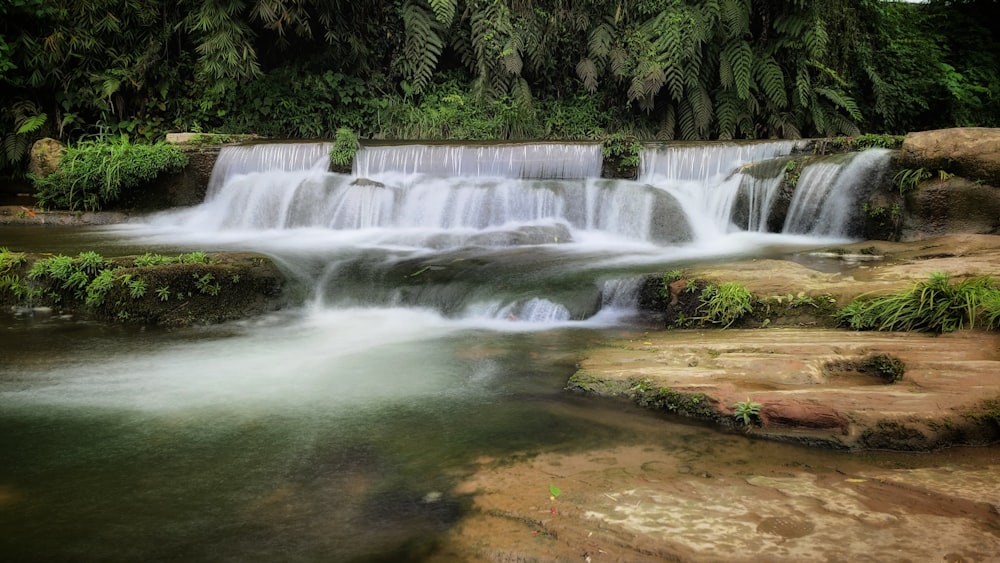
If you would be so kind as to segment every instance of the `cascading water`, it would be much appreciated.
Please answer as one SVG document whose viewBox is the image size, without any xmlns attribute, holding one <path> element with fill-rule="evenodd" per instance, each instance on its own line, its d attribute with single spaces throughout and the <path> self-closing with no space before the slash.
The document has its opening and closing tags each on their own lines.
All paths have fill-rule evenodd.
<svg viewBox="0 0 1000 563">
<path fill-rule="evenodd" d="M 262 144 L 239 146 L 226 146 L 221 149 L 212 171 L 206 196 L 210 201 L 234 176 L 272 171 L 290 172 L 317 169 L 326 170 L 329 166 L 329 154 L 332 144 L 328 143 L 266 143 Z"/>
<path fill-rule="evenodd" d="M 799 186 L 791 202 L 784 226 L 783 232 L 807 234 L 815 236 L 838 237 L 857 236 L 859 222 L 863 219 L 861 202 L 868 198 L 878 184 L 881 175 L 886 171 L 892 152 L 885 149 L 870 149 L 863 152 L 832 156 L 804 168 L 798 180 Z"/>
<path fill-rule="evenodd" d="M 601 145 L 594 143 L 567 144 L 553 143 L 486 145 L 476 146 L 448 145 L 365 146 L 357 153 L 353 166 L 355 176 L 366 177 L 392 172 L 411 174 L 417 173 L 438 176 L 485 177 L 548 179 L 555 178 L 588 178 L 600 176 L 602 161 Z"/>
<path fill-rule="evenodd" d="M 756 182 L 753 174 L 744 174 L 754 164 L 791 154 L 799 144 L 795 141 L 772 141 L 768 142 L 695 144 L 681 144 L 644 150 L 641 155 L 639 181 L 666 191 L 676 198 L 694 227 L 695 239 L 717 239 L 736 229 L 732 222 L 735 205 L 742 187 L 746 189 L 748 183 L 755 212 L 750 214 L 749 230 L 763 230 L 771 196 L 781 180 L 780 173 L 768 176 L 765 182 Z"/>
<path fill-rule="evenodd" d="M 265 249 L 314 290 L 316 302 L 324 307 L 424 307 L 452 318 L 548 323 L 601 318 L 598 312 L 626 314 L 636 298 L 635 275 L 664 269 L 664 265 L 697 257 L 759 251 L 760 243 L 741 235 L 766 231 L 768 214 L 794 141 L 674 146 L 643 151 L 640 181 L 600 179 L 602 157 L 599 144 L 520 144 L 471 146 L 423 145 L 361 147 L 352 176 L 327 172 L 329 143 L 229 146 L 220 155 L 209 194 L 202 206 L 161 216 L 156 222 L 194 241 L 201 236 L 255 249 Z M 812 166 L 799 181 L 801 191 L 811 189 Z"/>
</svg>

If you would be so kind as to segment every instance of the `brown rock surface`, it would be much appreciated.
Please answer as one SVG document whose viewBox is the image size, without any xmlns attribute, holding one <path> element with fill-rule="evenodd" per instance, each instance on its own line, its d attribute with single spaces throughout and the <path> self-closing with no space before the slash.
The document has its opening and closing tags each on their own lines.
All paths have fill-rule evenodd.
<svg viewBox="0 0 1000 563">
<path fill-rule="evenodd" d="M 940 169 L 972 179 L 980 179 L 992 185 L 1000 185 L 1000 128 L 955 128 L 911 133 L 905 137 L 901 150 L 901 160 L 904 167 L 915 168 L 923 167 L 935 171 Z"/>
<path fill-rule="evenodd" d="M 976 183 L 960 177 L 953 177 L 945 180 L 936 179 L 923 182 L 917 188 L 906 195 L 906 212 L 903 216 L 901 238 L 906 241 L 959 233 L 994 234 L 1000 230 L 1000 189 L 986 184 Z"/>
<path fill-rule="evenodd" d="M 860 457 L 800 448 L 794 460 L 778 467 L 772 461 L 788 455 L 787 445 L 748 440 L 739 434 L 721 434 L 696 426 L 684 426 L 652 417 L 620 428 L 624 444 L 501 459 L 481 458 L 454 492 L 472 497 L 474 511 L 442 539 L 440 551 L 430 561 L 587 561 L 592 562 L 715 561 L 737 562 L 782 561 L 990 561 L 1000 552 L 997 472 L 998 460 L 989 448 L 966 449 L 897 459 L 883 468 L 866 464 Z M 580 407 L 577 416 L 593 424 L 616 424 L 599 409 Z M 558 496 L 550 494 L 550 485 L 561 489 Z"/>
<path fill-rule="evenodd" d="M 643 389 L 667 389 L 687 396 L 704 395 L 700 402 L 715 411 L 685 414 L 733 425 L 732 406 L 747 399 L 760 404 L 764 427 L 752 431 L 777 439 L 838 448 L 924 450 L 959 443 L 978 443 L 995 438 L 997 429 L 975 417 L 985 400 L 1000 399 L 1000 333 L 967 330 L 939 336 L 911 333 L 857 332 L 839 329 L 801 327 L 822 326 L 822 322 L 803 319 L 793 328 L 664 331 L 637 333 L 589 350 L 574 379 L 586 382 L 578 387 L 591 393 L 629 397 L 643 404 L 655 404 L 632 390 L 636 381 L 643 381 Z M 1000 237 L 984 235 L 954 235 L 929 241 L 909 243 L 859 243 L 802 259 L 827 261 L 824 272 L 788 260 L 764 259 L 703 266 L 684 271 L 688 278 L 740 282 L 758 296 L 827 296 L 842 306 L 859 294 L 897 292 L 940 271 L 957 278 L 995 275 L 1000 261 Z M 876 375 L 849 368 L 876 354 L 888 354 L 906 364 L 901 382 L 889 384 Z M 681 411 L 675 397 L 665 408 Z M 754 320 L 749 324 L 766 325 L 768 321 Z"/>
<path fill-rule="evenodd" d="M 48 138 L 41 138 L 32 145 L 30 156 L 29 172 L 39 177 L 43 177 L 47 176 L 56 170 L 59 166 L 60 160 L 65 149 L 65 145 L 56 139 Z"/>
</svg>

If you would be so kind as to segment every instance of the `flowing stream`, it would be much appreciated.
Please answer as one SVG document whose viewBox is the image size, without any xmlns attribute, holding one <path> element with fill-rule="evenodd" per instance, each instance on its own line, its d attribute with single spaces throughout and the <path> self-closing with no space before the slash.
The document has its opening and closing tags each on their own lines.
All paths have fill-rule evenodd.
<svg viewBox="0 0 1000 563">
<path fill-rule="evenodd" d="M 282 144 L 223 148 L 204 204 L 145 217 L 141 222 L 108 228 L 32 231 L 0 228 L 1 241 L 13 250 L 74 252 L 96 249 L 105 254 L 188 250 L 250 250 L 271 255 L 288 274 L 295 305 L 275 315 L 223 325 L 170 331 L 99 325 L 52 316 L 0 314 L 0 458 L 0 551 L 8 561 L 171 560 L 199 561 L 298 560 L 381 561 L 422 560 L 436 553 L 437 541 L 468 511 L 468 499 L 450 492 L 474 459 L 629 444 L 682 442 L 694 448 L 722 439 L 746 456 L 755 443 L 672 421 L 658 421 L 655 432 L 636 432 L 628 422 L 653 415 L 568 394 L 562 388 L 587 344 L 637 326 L 636 293 L 640 276 L 725 257 L 776 256 L 847 240 L 865 181 L 888 157 L 878 151 L 805 168 L 783 233 L 766 232 L 767 218 L 792 142 L 649 149 L 638 181 L 600 179 L 601 149 L 596 145 L 373 146 L 360 150 L 354 175 L 329 174 L 325 144 Z M 775 467 L 804 457 L 829 463 L 837 454 L 774 445 Z"/>
</svg>

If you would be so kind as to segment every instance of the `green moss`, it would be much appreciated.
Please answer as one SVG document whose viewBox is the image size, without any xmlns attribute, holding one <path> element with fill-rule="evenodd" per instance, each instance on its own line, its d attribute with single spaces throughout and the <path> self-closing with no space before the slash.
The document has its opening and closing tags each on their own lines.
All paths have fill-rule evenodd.
<svg viewBox="0 0 1000 563">
<path fill-rule="evenodd" d="M 619 381 L 603 379 L 592 375 L 582 370 L 578 370 L 574 375 L 569 378 L 567 386 L 568 389 L 580 391 L 590 394 L 601 396 L 617 396 L 622 394 L 627 388 L 626 384 Z"/>
<path fill-rule="evenodd" d="M 701 393 L 691 393 L 676 391 L 668 387 L 656 387 L 647 380 L 630 380 L 629 393 L 631 398 L 640 406 L 651 409 L 664 411 L 688 417 L 706 420 L 720 420 L 720 415 L 712 406 L 708 397 Z"/>
<path fill-rule="evenodd" d="M 905 371 L 905 364 L 897 358 L 888 354 L 873 354 L 863 359 L 859 366 L 861 371 L 873 373 L 888 383 L 895 383 L 899 381 L 903 378 Z"/>
</svg>

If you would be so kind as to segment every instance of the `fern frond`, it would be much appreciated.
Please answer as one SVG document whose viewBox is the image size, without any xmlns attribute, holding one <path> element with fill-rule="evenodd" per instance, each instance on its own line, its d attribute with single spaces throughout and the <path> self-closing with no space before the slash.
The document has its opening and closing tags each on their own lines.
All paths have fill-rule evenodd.
<svg viewBox="0 0 1000 563">
<path fill-rule="evenodd" d="M 40 113 L 35 115 L 26 117 L 26 118 L 15 121 L 15 127 L 17 127 L 15 135 L 22 135 L 38 131 L 47 121 L 47 113 Z"/>
<path fill-rule="evenodd" d="M 656 136 L 657 140 L 674 140 L 676 137 L 676 111 L 673 103 L 667 104 L 661 124 Z"/>
<path fill-rule="evenodd" d="M 428 0 L 438 22 L 439 22 L 446 27 L 451 25 L 457 9 L 458 0 Z"/>
<path fill-rule="evenodd" d="M 600 61 L 607 59 L 610 55 L 613 42 L 613 37 L 614 29 L 611 24 L 606 21 L 600 24 L 591 31 L 588 40 L 588 51 L 590 58 Z"/>
<path fill-rule="evenodd" d="M 779 137 L 787 139 L 797 139 L 801 138 L 801 133 L 795 123 L 795 115 L 787 112 L 773 112 L 769 114 L 767 119 L 769 127 L 773 133 L 777 134 Z"/>
<path fill-rule="evenodd" d="M 857 121 L 863 119 L 859 109 L 853 98 L 846 94 L 829 88 L 817 87 L 815 92 L 830 101 L 836 106 L 847 111 L 851 118 Z"/>
<path fill-rule="evenodd" d="M 823 18 L 816 16 L 810 26 L 806 27 L 805 31 L 802 37 L 810 58 L 816 60 L 823 58 L 826 53 L 828 38 L 825 21 Z"/>
<path fill-rule="evenodd" d="M 687 100 L 691 108 L 694 118 L 697 137 L 702 139 L 708 138 L 708 134 L 714 118 L 713 107 L 711 97 L 707 89 L 700 85 L 689 90 Z"/>
<path fill-rule="evenodd" d="M 523 68 L 523 60 L 521 54 L 524 47 L 523 42 L 519 35 L 512 35 L 507 41 L 502 51 L 502 62 L 505 69 L 508 73 L 519 76 Z"/>
<path fill-rule="evenodd" d="M 678 115 L 677 120 L 681 138 L 683 140 L 699 140 L 695 114 L 693 109 L 686 99 L 680 101 L 678 105 Z"/>
<path fill-rule="evenodd" d="M 428 10 L 421 6 L 418 0 L 408 0 L 404 3 L 401 13 L 406 35 L 404 46 L 405 59 L 403 66 L 405 72 L 413 82 L 414 91 L 421 92 L 430 82 L 433 75 L 433 71 L 443 50 L 444 44 L 436 30 L 437 24 Z"/>
<path fill-rule="evenodd" d="M 720 140 L 730 140 L 735 138 L 739 119 L 743 109 L 743 104 L 737 95 L 732 90 L 724 90 L 718 94 L 717 99 L 715 113 L 718 123 L 718 134 Z"/>
<path fill-rule="evenodd" d="M 622 78 L 627 75 L 630 67 L 630 59 L 626 50 L 620 46 L 615 46 L 612 50 L 609 59 L 609 69 L 612 75 L 617 78 Z"/>
<path fill-rule="evenodd" d="M 726 59 L 726 63 L 732 71 L 732 80 L 738 95 L 744 99 L 750 96 L 750 90 L 752 82 L 753 53 L 749 45 L 746 41 L 732 41 L 723 48 L 722 57 Z"/>
<path fill-rule="evenodd" d="M 804 108 L 808 108 L 812 99 L 812 88 L 811 79 L 807 69 L 803 66 L 800 66 L 797 72 L 795 88 L 799 105 Z"/>
<path fill-rule="evenodd" d="M 835 129 L 834 132 L 839 135 L 850 136 L 855 136 L 860 135 L 860 131 L 855 122 L 849 118 L 837 112 L 835 112 L 831 117 L 829 121 Z"/>
<path fill-rule="evenodd" d="M 516 107 L 522 112 L 533 111 L 533 98 L 529 84 L 524 78 L 518 78 L 513 85 L 512 90 L 512 98 Z"/>
<path fill-rule="evenodd" d="M 811 95 L 811 103 L 809 107 L 814 127 L 819 135 L 824 136 L 832 136 L 831 128 L 828 123 L 827 115 L 823 107 L 818 101 L 814 92 Z"/>
<path fill-rule="evenodd" d="M 740 39 L 749 34 L 750 28 L 750 16 L 752 12 L 751 7 L 748 0 L 723 0 L 720 7 L 720 12 L 727 38 L 736 39 Z"/>
<path fill-rule="evenodd" d="M 775 30 L 784 35 L 794 39 L 798 39 L 802 37 L 806 29 L 812 22 L 808 15 L 801 12 L 794 12 L 780 14 L 774 21 L 773 26 Z"/>
<path fill-rule="evenodd" d="M 730 63 L 730 57 L 723 55 L 725 54 L 720 53 L 719 60 L 719 77 L 720 85 L 725 89 L 730 89 L 734 88 L 734 77 L 732 67 Z"/>
<path fill-rule="evenodd" d="M 771 57 L 759 58 L 754 61 L 754 74 L 758 85 L 764 93 L 769 101 L 777 108 L 782 109 L 787 106 L 788 101 L 785 89 L 784 75 L 778 63 Z"/>
<path fill-rule="evenodd" d="M 592 93 L 597 91 L 598 86 L 598 82 L 597 78 L 598 72 L 597 68 L 593 60 L 589 58 L 585 58 L 578 63 L 576 67 L 576 71 L 578 76 L 583 82 L 585 88 Z"/>
</svg>

